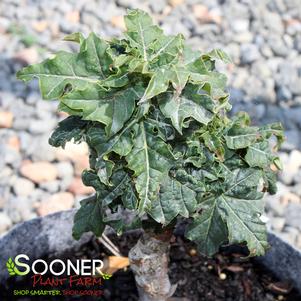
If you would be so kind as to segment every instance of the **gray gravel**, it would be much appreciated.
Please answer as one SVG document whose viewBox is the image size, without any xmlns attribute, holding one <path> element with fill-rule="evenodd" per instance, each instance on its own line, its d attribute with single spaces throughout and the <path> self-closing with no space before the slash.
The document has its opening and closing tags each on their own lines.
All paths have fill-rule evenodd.
<svg viewBox="0 0 301 301">
<path fill-rule="evenodd" d="M 180 31 L 184 34 L 192 47 L 205 51 L 217 47 L 222 47 L 232 56 L 233 64 L 228 66 L 217 66 L 229 76 L 229 89 L 234 107 L 233 112 L 246 109 L 252 116 L 255 124 L 262 124 L 275 121 L 281 121 L 285 127 L 287 139 L 281 151 L 281 156 L 285 167 L 283 172 L 279 174 L 279 191 L 276 196 L 267 196 L 267 212 L 269 227 L 278 232 L 291 243 L 301 248 L 301 164 L 301 5 L 299 0 L 228 0 L 224 1 L 168 0 L 161 1 L 119 0 L 114 1 L 102 0 L 35 1 L 4 0 L 0 1 L 0 112 L 1 116 L 0 143 L 0 234 L 5 232 L 15 223 L 34 217 L 40 212 L 46 212 L 38 209 L 50 196 L 69 189 L 71 183 L 87 165 L 85 147 L 74 148 L 69 145 L 66 152 L 56 150 L 47 144 L 50 133 L 62 116 L 56 113 L 56 102 L 41 102 L 37 82 L 33 82 L 26 86 L 15 79 L 15 72 L 24 65 L 36 62 L 48 56 L 58 49 L 75 50 L 74 46 L 61 40 L 65 35 L 72 32 L 80 31 L 87 35 L 91 30 L 105 37 L 120 36 L 123 26 L 121 16 L 125 13 L 127 8 L 141 8 L 150 12 L 169 35 Z M 48 180 L 38 175 L 35 182 L 21 175 L 20 170 L 22 166 L 37 162 L 49 162 L 55 168 Z M 73 192 L 76 205 L 83 190 L 79 187 L 78 191 Z M 49 214 L 58 208 L 55 203 Z"/>
</svg>

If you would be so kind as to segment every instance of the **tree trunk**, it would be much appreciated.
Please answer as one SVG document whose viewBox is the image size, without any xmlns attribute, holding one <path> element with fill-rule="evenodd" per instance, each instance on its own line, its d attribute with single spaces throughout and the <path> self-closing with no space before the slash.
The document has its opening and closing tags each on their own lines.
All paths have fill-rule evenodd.
<svg viewBox="0 0 301 301">
<path fill-rule="evenodd" d="M 169 230 L 160 235 L 152 235 L 148 233 L 144 233 L 135 246 L 130 250 L 129 255 L 130 265 L 133 272 L 134 273 L 140 301 L 165 301 L 172 296 L 176 289 L 176 285 L 171 285 L 168 275 L 169 248 L 172 231 Z"/>
</svg>

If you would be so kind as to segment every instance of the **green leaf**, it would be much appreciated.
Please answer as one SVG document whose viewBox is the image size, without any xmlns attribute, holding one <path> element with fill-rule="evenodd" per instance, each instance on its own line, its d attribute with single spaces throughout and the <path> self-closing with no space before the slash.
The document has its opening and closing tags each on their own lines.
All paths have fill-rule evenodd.
<svg viewBox="0 0 301 301">
<path fill-rule="evenodd" d="M 101 203 L 101 206 L 105 207 L 111 203 L 117 198 L 123 194 L 126 188 L 129 184 L 129 175 L 122 170 L 115 171 L 113 175 L 112 173 L 110 184 L 112 185 L 108 186 L 104 185 L 100 180 L 98 175 L 94 172 L 85 170 L 82 175 L 83 183 L 87 186 L 92 186 L 96 190 L 98 199 Z"/>
<path fill-rule="evenodd" d="M 229 234 L 229 243 L 237 243 L 246 242 L 251 256 L 258 255 L 263 255 L 268 245 L 266 238 L 266 228 L 264 223 L 260 220 L 260 216 L 263 214 L 263 200 L 262 202 L 263 193 L 258 191 L 258 187 L 262 178 L 262 174 L 259 170 L 248 168 L 250 169 L 240 169 L 234 170 L 226 182 L 227 190 L 221 195 L 217 199 L 219 209 L 223 218 L 227 225 Z"/>
<path fill-rule="evenodd" d="M 197 84 L 202 86 L 204 90 L 208 92 L 208 93 L 213 99 L 217 100 L 221 98 L 225 98 L 229 95 L 225 92 L 226 82 L 227 84 L 227 78 L 225 75 L 215 71 L 204 71 L 204 67 L 202 62 L 201 64 L 199 60 L 198 61 L 187 68 L 190 72 L 190 79 L 192 83 Z"/>
<path fill-rule="evenodd" d="M 145 62 L 149 61 L 148 56 L 149 56 L 148 52 L 151 45 L 155 41 L 162 35 L 162 30 L 157 26 L 153 25 L 152 19 L 148 14 L 141 10 L 136 9 L 134 10 L 129 10 L 127 15 L 124 18 L 127 30 L 125 34 L 129 41 L 131 46 L 136 48 Z"/>
<path fill-rule="evenodd" d="M 123 193 L 121 197 L 122 202 L 125 208 L 129 209 L 130 210 L 137 210 L 138 206 L 138 199 L 136 195 L 136 192 L 134 188 L 131 184 L 130 184 L 125 187 L 125 191 Z"/>
<path fill-rule="evenodd" d="M 154 97 L 155 96 L 164 92 L 168 89 L 170 78 L 166 75 L 167 71 L 167 70 L 163 68 L 159 70 L 152 76 L 152 77 L 147 87 L 143 96 L 140 101 L 140 103 L 144 103 L 147 100 Z"/>
<path fill-rule="evenodd" d="M 272 123 L 259 128 L 259 132 L 264 139 L 269 139 L 273 134 L 277 139 L 276 149 L 279 149 L 281 145 L 284 141 L 283 126 L 280 124 L 282 123 Z"/>
<path fill-rule="evenodd" d="M 147 211 L 152 217 L 156 221 L 164 225 L 168 224 L 175 218 L 179 215 L 187 218 L 195 211 L 197 203 L 196 202 L 196 193 L 186 185 L 183 185 L 179 182 L 173 179 L 166 177 L 161 183 L 158 197 L 152 202 L 152 207 Z"/>
<path fill-rule="evenodd" d="M 114 167 L 114 162 L 113 162 L 109 160 L 103 160 L 99 159 L 97 162 L 96 167 L 98 169 L 97 174 L 99 178 L 100 181 L 104 184 L 108 186 L 112 185 L 111 181 L 110 183 L 110 178 L 112 175 L 112 174 Z"/>
<path fill-rule="evenodd" d="M 207 110 L 203 107 L 202 107 L 200 103 L 200 99 L 195 96 L 194 99 L 190 94 L 184 95 L 177 95 L 175 91 L 175 94 L 169 93 L 165 93 L 159 100 L 159 105 L 162 112 L 166 117 L 171 119 L 173 125 L 181 135 L 182 134 L 182 130 L 185 119 L 192 117 L 193 118 L 202 124 L 208 124 L 212 118 L 212 113 Z"/>
<path fill-rule="evenodd" d="M 127 217 L 122 216 L 122 217 L 117 219 L 111 218 L 110 217 L 105 219 L 106 224 L 113 228 L 116 231 L 117 235 L 122 235 L 125 231 L 141 229 L 142 227 L 142 223 L 140 218 L 136 217 L 129 221 Z"/>
<path fill-rule="evenodd" d="M 81 201 L 81 206 L 75 215 L 74 219 L 74 223 L 72 232 L 73 236 L 76 240 L 80 239 L 83 233 L 91 231 L 97 236 L 101 236 L 104 230 L 105 226 L 103 222 L 103 213 L 101 201 L 95 196 L 94 196 Z"/>
<path fill-rule="evenodd" d="M 258 191 L 259 184 L 263 174 L 258 170 L 249 168 L 250 169 L 237 169 L 233 171 L 228 171 L 226 181 L 217 186 L 224 187 L 222 191 L 206 200 L 200 204 L 203 211 L 199 216 L 196 215 L 194 222 L 188 231 L 187 237 L 198 241 L 201 252 L 210 255 L 217 251 L 221 243 L 225 241 L 225 235 L 228 231 L 228 240 L 230 244 L 247 242 L 246 243 L 250 251 L 250 256 L 259 255 L 263 255 L 268 246 L 266 230 L 265 224 L 259 219 L 263 212 L 263 200 L 262 202 L 263 193 Z M 199 234 L 197 239 L 198 230 Z"/>
<path fill-rule="evenodd" d="M 209 57 L 211 59 L 217 59 L 223 61 L 225 63 L 232 63 L 232 61 L 229 55 L 221 49 L 214 49 L 208 53 L 204 55 L 203 54 L 203 58 Z"/>
<path fill-rule="evenodd" d="M 183 43 L 184 39 L 182 35 L 180 34 L 179 34 L 175 36 L 166 36 L 162 34 L 162 35 L 158 37 L 156 41 L 153 44 L 151 48 L 152 53 L 150 56 L 149 61 L 151 61 L 151 65 L 150 68 L 153 69 L 167 65 L 174 61 L 175 57 L 178 57 L 181 52 L 183 48 Z"/>
<path fill-rule="evenodd" d="M 57 128 L 54 131 L 49 139 L 49 144 L 56 147 L 63 147 L 64 149 L 66 142 L 67 142 L 73 139 L 74 142 L 79 142 L 83 138 L 86 128 L 88 124 L 86 121 L 81 120 L 81 118 L 77 116 L 69 116 L 69 117 L 59 123 Z"/>
<path fill-rule="evenodd" d="M 202 136 L 204 143 L 208 149 L 212 152 L 216 154 L 217 158 L 219 158 L 220 161 L 224 161 L 224 156 L 225 152 L 221 137 L 217 137 L 219 136 L 217 134 L 213 135 L 208 132 L 208 131 L 204 133 L 203 132 Z"/>
<path fill-rule="evenodd" d="M 80 111 L 82 112 L 82 118 L 85 120 L 97 121 L 102 123 L 107 126 L 105 129 L 108 136 L 111 136 L 117 133 L 129 119 L 133 113 L 135 108 L 135 101 L 141 98 L 140 97 L 142 87 L 133 87 L 110 94 L 105 90 L 97 88 L 92 88 L 90 87 L 82 90 L 75 90 L 69 93 L 62 98 L 62 102 L 67 106 L 73 110 Z"/>
<path fill-rule="evenodd" d="M 272 163 L 274 156 L 271 154 L 268 141 L 264 141 L 262 142 L 252 144 L 254 145 L 249 146 L 246 154 L 245 159 L 249 166 L 254 167 L 259 167 L 263 168 L 267 167 Z"/>
<path fill-rule="evenodd" d="M 240 149 L 245 148 L 251 145 L 256 142 L 257 138 L 259 137 L 258 128 L 252 127 L 247 127 L 243 128 L 237 127 L 233 127 L 228 131 L 227 136 L 225 136 L 227 146 L 231 149 Z"/>
<path fill-rule="evenodd" d="M 217 177 L 209 172 L 205 170 L 197 169 L 182 169 L 182 168 L 177 170 L 174 176 L 176 180 L 177 180 L 184 185 L 185 185 L 192 190 L 197 193 L 199 193 L 207 191 L 205 182 L 209 180 L 213 181 L 218 179 L 217 178 Z"/>
<path fill-rule="evenodd" d="M 126 156 L 131 150 L 133 146 L 133 142 L 131 138 L 131 133 L 132 127 L 135 122 L 133 121 L 121 131 L 112 137 L 107 137 L 103 128 L 99 126 L 91 128 L 87 131 L 86 138 L 87 143 L 95 149 L 98 155 L 98 157 L 102 159 L 104 156 L 112 152 L 114 152 L 121 156 Z"/>
<path fill-rule="evenodd" d="M 87 39 L 80 39 L 81 44 L 79 54 L 62 51 L 58 52 L 53 58 L 45 60 L 44 62 L 26 67 L 17 73 L 17 77 L 22 80 L 28 81 L 35 77 L 39 79 L 41 92 L 44 99 L 56 99 L 73 89 L 78 89 L 91 88 L 96 89 L 103 79 L 110 75 L 109 65 L 113 62 L 106 51 L 109 45 L 92 33 Z"/>
<path fill-rule="evenodd" d="M 264 184 L 266 191 L 273 195 L 277 193 L 277 178 L 276 173 L 269 169 L 263 173 Z"/>
<path fill-rule="evenodd" d="M 134 171 L 135 183 L 136 189 L 140 197 L 138 209 L 140 213 L 144 213 L 145 208 L 150 208 L 152 200 L 156 199 L 159 186 L 163 178 L 167 175 L 170 168 L 172 166 L 173 156 L 167 144 L 153 132 L 153 128 L 151 125 L 141 121 L 136 128 L 136 134 L 134 138 L 133 149 L 126 157 L 128 164 L 128 168 Z"/>
<path fill-rule="evenodd" d="M 223 220 L 217 207 L 217 202 L 213 199 L 211 199 L 206 202 L 206 209 L 204 204 L 202 213 L 194 219 L 192 224 L 190 225 L 186 231 L 185 236 L 189 239 L 196 242 L 198 246 L 199 251 L 207 256 L 211 256 L 218 252 L 219 248 L 223 243 L 227 242 L 228 238 L 227 227 Z"/>
<path fill-rule="evenodd" d="M 236 199 L 232 197 L 221 196 L 218 201 L 218 206 L 220 211 L 223 218 L 227 224 L 228 231 L 229 235 L 229 242 L 232 244 L 246 242 L 247 246 L 250 251 L 250 256 L 258 256 L 263 255 L 268 247 L 266 228 L 265 224 L 260 220 L 260 216 L 262 212 L 261 208 L 258 208 L 262 205 L 257 203 L 263 202 L 261 200 L 257 201 L 251 200 Z"/>
</svg>

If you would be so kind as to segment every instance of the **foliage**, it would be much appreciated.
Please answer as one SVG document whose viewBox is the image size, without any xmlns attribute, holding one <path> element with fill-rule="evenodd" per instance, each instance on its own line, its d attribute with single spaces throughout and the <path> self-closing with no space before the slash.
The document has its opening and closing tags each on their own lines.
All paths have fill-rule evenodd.
<svg viewBox="0 0 301 301">
<path fill-rule="evenodd" d="M 250 126 L 250 117 L 243 112 L 230 119 L 226 114 L 231 108 L 226 90 L 226 77 L 215 69 L 215 60 L 221 60 L 227 63 L 231 60 L 222 50 L 216 50 L 203 54 L 186 46 L 182 35 L 166 36 L 144 11 L 130 10 L 125 17 L 126 31 L 123 39 L 106 41 L 92 33 L 86 38 L 79 33 L 68 35 L 65 39 L 79 44 L 79 53 L 60 52 L 39 64 L 29 66 L 18 72 L 18 78 L 27 81 L 35 77 L 39 79 L 42 96 L 45 100 L 59 99 L 59 109 L 71 115 L 61 122 L 50 138 L 50 145 L 63 147 L 67 141 L 86 141 L 90 150 L 90 169 L 83 172 L 83 183 L 94 188 L 96 192 L 94 196 L 82 201 L 81 207 L 75 216 L 74 235 L 78 239 L 85 231 L 91 231 L 100 236 L 106 224 L 121 230 L 140 225 L 141 220 L 151 220 L 165 227 L 180 217 L 193 219 L 185 236 L 198 243 L 201 252 L 210 255 L 218 251 L 218 247 L 224 243 L 246 243 L 252 255 L 262 255 L 267 247 L 265 224 L 260 220 L 264 208 L 262 199 L 265 192 L 275 193 L 275 176 L 273 171 L 281 166 L 279 159 L 272 151 L 269 141 L 272 136 L 277 137 L 278 145 L 283 141 L 282 126 L 277 123 L 261 127 Z M 134 217 L 132 223 L 112 218 L 121 208 L 131 212 Z"/>
</svg>

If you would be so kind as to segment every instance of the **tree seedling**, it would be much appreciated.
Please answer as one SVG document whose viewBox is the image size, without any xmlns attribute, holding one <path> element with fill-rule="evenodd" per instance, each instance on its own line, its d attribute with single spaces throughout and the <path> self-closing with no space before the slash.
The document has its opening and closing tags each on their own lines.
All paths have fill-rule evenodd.
<svg viewBox="0 0 301 301">
<path fill-rule="evenodd" d="M 175 290 L 168 277 L 168 251 L 173 230 L 178 220 L 187 219 L 188 225 L 185 236 L 196 243 L 200 252 L 210 256 L 217 252 L 222 244 L 244 243 L 248 248 L 251 256 L 263 255 L 268 247 L 266 227 L 261 218 L 264 208 L 263 196 L 265 192 L 276 193 L 276 177 L 274 171 L 281 168 L 279 159 L 272 148 L 270 138 L 276 137 L 275 149 L 283 142 L 282 126 L 278 123 L 261 126 L 251 126 L 248 113 L 240 113 L 231 118 L 226 115 L 231 108 L 226 90 L 226 76 L 215 69 L 216 59 L 229 64 L 230 58 L 220 49 L 206 53 L 201 53 L 186 46 L 182 35 L 168 36 L 153 22 L 148 14 L 140 10 L 129 10 L 125 18 L 126 30 L 122 39 L 103 40 L 93 33 L 86 38 L 80 33 L 71 34 L 64 39 L 79 44 L 79 53 L 60 51 L 55 56 L 37 64 L 26 67 L 17 73 L 19 79 L 28 81 L 38 77 L 42 96 L 46 100 L 59 100 L 59 110 L 68 113 L 69 117 L 59 123 L 49 140 L 50 144 L 56 147 L 64 147 L 67 141 L 87 142 L 90 152 L 90 169 L 83 172 L 82 179 L 85 185 L 94 187 L 95 195 L 83 200 L 74 220 L 73 235 L 78 240 L 84 232 L 91 231 L 99 237 L 107 226 L 113 227 L 119 234 L 128 229 L 143 228 L 145 232 L 128 254 L 141 300 L 166 301 Z"/>
</svg>

